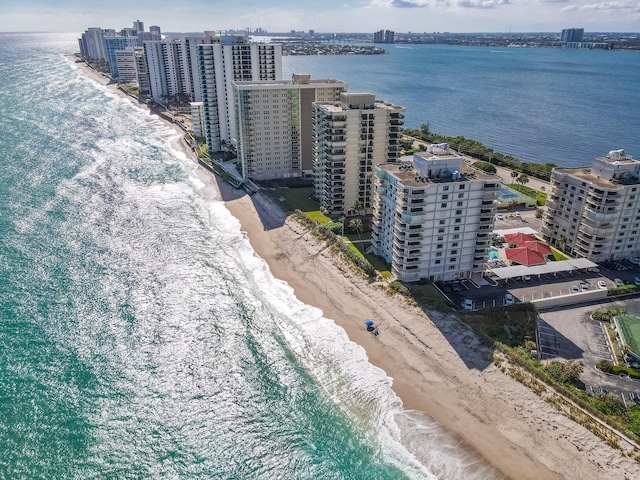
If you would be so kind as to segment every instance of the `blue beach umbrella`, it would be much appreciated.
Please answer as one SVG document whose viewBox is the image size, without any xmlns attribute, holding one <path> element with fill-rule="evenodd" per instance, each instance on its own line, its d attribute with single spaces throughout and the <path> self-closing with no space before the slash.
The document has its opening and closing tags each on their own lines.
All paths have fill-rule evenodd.
<svg viewBox="0 0 640 480">
<path fill-rule="evenodd" d="M 365 323 L 366 326 L 370 326 L 374 325 L 374 322 L 371 320 L 367 320 Z"/>
</svg>

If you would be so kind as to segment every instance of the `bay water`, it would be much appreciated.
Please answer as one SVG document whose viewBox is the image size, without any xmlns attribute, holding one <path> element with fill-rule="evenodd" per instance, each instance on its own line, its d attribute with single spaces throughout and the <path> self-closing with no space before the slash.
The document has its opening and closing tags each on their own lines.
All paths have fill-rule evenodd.
<svg viewBox="0 0 640 480">
<path fill-rule="evenodd" d="M 86 478 L 355 479 L 491 479 L 503 476 L 424 414 L 404 410 L 384 372 L 368 363 L 364 351 L 316 309 L 298 302 L 289 286 L 274 278 L 240 231 L 239 222 L 228 213 L 217 192 L 179 148 L 180 135 L 144 111 L 83 75 L 66 55 L 77 51 L 76 34 L 0 34 L 0 399 L 0 478 L 23 479 Z"/>
<path fill-rule="evenodd" d="M 387 50 L 388 54 L 357 56 L 286 56 L 283 62 L 283 77 L 288 78 L 294 73 L 309 73 L 316 79 L 333 78 L 348 82 L 350 92 L 372 92 L 378 98 L 406 107 L 405 127 L 416 128 L 428 123 L 431 131 L 448 136 L 462 136 L 476 140 L 501 153 L 514 156 L 525 162 L 550 163 L 565 167 L 588 166 L 594 157 L 605 156 L 610 150 L 623 149 L 640 160 L 640 52 L 545 48 L 472 47 L 441 45 L 379 45 Z"/>
</svg>

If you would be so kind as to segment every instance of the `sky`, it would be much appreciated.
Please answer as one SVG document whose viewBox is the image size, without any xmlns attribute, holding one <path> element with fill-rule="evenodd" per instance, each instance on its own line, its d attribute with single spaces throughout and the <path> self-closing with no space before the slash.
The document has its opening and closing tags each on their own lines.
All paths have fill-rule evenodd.
<svg viewBox="0 0 640 480">
<path fill-rule="evenodd" d="M 640 32 L 640 0 L 616 0 L 608 1 L 586 0 L 0 0 L 0 32 L 32 31 L 81 32 L 88 27 L 115 28 L 131 27 L 134 20 L 139 19 L 143 21 L 147 30 L 150 25 L 159 25 L 163 32 L 197 32 L 206 30 L 253 29 L 262 28 L 269 32 L 307 31 L 326 32 L 371 32 L 382 29 L 393 30 L 397 32 L 559 32 L 564 28 L 584 28 L 586 32 Z"/>
</svg>

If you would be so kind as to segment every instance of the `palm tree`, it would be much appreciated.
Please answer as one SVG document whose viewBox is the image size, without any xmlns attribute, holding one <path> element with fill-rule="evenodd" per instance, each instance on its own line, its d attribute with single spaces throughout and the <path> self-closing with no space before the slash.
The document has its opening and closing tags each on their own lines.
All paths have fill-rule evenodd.
<svg viewBox="0 0 640 480">
<path fill-rule="evenodd" d="M 353 231 L 355 231 L 358 235 L 360 242 L 362 242 L 361 233 L 363 229 L 364 226 L 362 220 L 359 218 L 353 218 L 349 223 L 349 228 Z"/>
<path fill-rule="evenodd" d="M 518 171 L 512 170 L 511 173 L 512 180 L 512 184 L 513 184 L 514 179 L 520 175 Z"/>
<path fill-rule="evenodd" d="M 358 215 L 360 215 L 362 210 L 364 206 L 362 201 L 358 200 L 356 200 L 353 204 L 351 208 L 351 210 L 357 212 Z"/>
<path fill-rule="evenodd" d="M 567 239 L 565 236 L 561 236 L 558 240 L 558 245 L 563 252 L 564 252 L 564 247 L 565 247 L 568 240 Z"/>
<path fill-rule="evenodd" d="M 529 177 L 525 174 L 521 174 L 516 180 L 516 181 L 524 186 L 525 184 L 529 182 Z"/>
</svg>

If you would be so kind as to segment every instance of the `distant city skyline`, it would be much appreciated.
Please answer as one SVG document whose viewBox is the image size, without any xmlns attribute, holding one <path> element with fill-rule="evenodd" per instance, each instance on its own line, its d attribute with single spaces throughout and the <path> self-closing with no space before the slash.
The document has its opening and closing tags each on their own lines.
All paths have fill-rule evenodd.
<svg viewBox="0 0 640 480">
<path fill-rule="evenodd" d="M 90 26 L 119 29 L 132 26 L 132 20 L 140 19 L 147 25 L 160 25 L 163 31 L 173 32 L 259 28 L 272 32 L 304 31 L 327 32 L 373 32 L 382 29 L 398 32 L 430 33 L 435 32 L 559 32 L 566 28 L 577 27 L 584 28 L 586 32 L 638 32 L 640 28 L 640 3 L 636 0 L 597 1 L 593 0 L 326 0 L 322 2 L 300 2 L 292 0 L 237 0 L 230 2 L 214 0 L 114 0 L 87 5 L 86 0 L 3 0 L 3 13 L 0 17 L 0 32 L 35 31 L 79 32 Z"/>
</svg>

